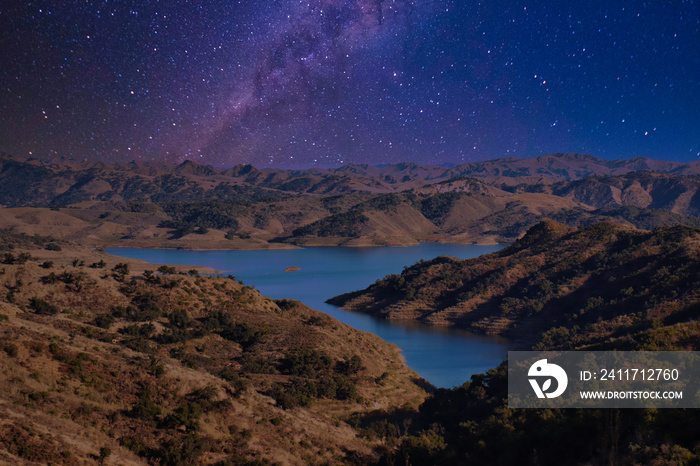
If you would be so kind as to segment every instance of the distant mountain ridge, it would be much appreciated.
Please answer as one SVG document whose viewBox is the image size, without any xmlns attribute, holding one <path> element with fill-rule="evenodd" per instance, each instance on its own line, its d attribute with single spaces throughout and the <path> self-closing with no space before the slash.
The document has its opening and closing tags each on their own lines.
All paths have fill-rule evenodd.
<svg viewBox="0 0 700 466">
<path fill-rule="evenodd" d="M 641 159 L 605 161 L 589 155 L 557 154 L 528 159 L 502 159 L 450 167 L 403 163 L 378 167 L 352 163 L 339 168 L 298 170 L 260 169 L 248 164 L 221 169 L 187 160 L 179 165 L 126 163 L 112 164 L 64 161 L 60 164 L 5 156 L 0 157 L 0 206 L 0 226 L 29 234 L 56 235 L 86 244 L 143 247 L 186 247 L 222 249 L 344 245 L 351 246 L 410 245 L 422 240 L 488 244 L 513 242 L 538 221 L 548 217 L 573 226 L 585 226 L 603 220 L 614 220 L 626 226 L 649 229 L 675 225 L 698 226 L 700 211 L 700 175 L 693 174 L 699 165 Z M 650 167 L 666 171 L 650 171 Z"/>
<path fill-rule="evenodd" d="M 504 158 L 481 162 L 472 162 L 450 167 L 417 164 L 408 162 L 378 167 L 362 164 L 349 164 L 338 168 L 293 170 L 277 169 L 259 169 L 251 165 L 239 165 L 229 168 L 217 168 L 187 160 L 178 165 L 155 163 L 122 163 L 82 162 L 60 159 L 48 162 L 5 155 L 0 156 L 0 205 L 13 206 L 72 204 L 87 201 L 133 200 L 161 202 L 165 201 L 214 199 L 223 200 L 254 200 L 302 193 L 328 195 L 360 192 L 383 193 L 425 189 L 434 184 L 464 177 L 476 178 L 497 187 L 573 181 L 593 176 L 622 176 L 630 173 L 649 170 L 677 176 L 700 175 L 700 162 L 680 163 L 641 158 L 608 161 L 590 155 L 572 154 L 553 154 L 526 159 Z"/>
</svg>

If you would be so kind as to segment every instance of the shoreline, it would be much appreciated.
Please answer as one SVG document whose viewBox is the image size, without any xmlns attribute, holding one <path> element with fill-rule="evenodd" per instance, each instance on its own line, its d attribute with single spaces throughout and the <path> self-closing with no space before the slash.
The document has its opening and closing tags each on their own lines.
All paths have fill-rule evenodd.
<svg viewBox="0 0 700 466">
<path fill-rule="evenodd" d="M 279 243 L 267 243 L 270 247 L 246 247 L 251 245 L 246 245 L 243 247 L 237 247 L 223 248 L 214 246 L 208 247 L 199 245 L 193 246 L 187 245 L 186 247 L 180 246 L 150 245 L 145 244 L 131 245 L 120 242 L 113 244 L 104 244 L 100 246 L 96 245 L 91 247 L 104 249 L 108 248 L 119 249 L 145 249 L 168 250 L 197 251 L 235 251 L 294 250 L 312 248 L 337 247 L 348 248 L 376 248 L 389 247 L 393 248 L 414 247 L 424 243 L 433 244 L 439 244 L 473 246 L 495 246 L 502 245 L 506 246 L 513 243 L 509 242 L 500 242 L 490 239 L 471 241 L 461 241 L 429 240 L 423 239 L 408 243 L 389 243 L 352 241 L 356 239 L 339 238 L 337 241 L 323 241 L 317 242 L 311 241 L 301 244 Z"/>
</svg>

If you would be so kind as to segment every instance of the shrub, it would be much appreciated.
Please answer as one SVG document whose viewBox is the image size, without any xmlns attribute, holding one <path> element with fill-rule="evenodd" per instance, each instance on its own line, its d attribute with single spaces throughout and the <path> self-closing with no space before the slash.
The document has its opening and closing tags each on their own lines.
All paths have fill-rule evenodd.
<svg viewBox="0 0 700 466">
<path fill-rule="evenodd" d="M 166 424 L 175 427 L 184 426 L 188 432 L 193 432 L 199 430 L 199 418 L 205 413 L 200 403 L 194 402 L 189 402 L 180 406 L 171 414 L 166 419 Z"/>
<path fill-rule="evenodd" d="M 132 303 L 133 305 L 126 308 L 115 308 L 112 313 L 117 317 L 122 317 L 118 314 L 123 312 L 123 316 L 132 321 L 148 321 L 153 320 L 161 316 L 162 312 L 158 306 L 155 294 L 148 292 L 136 295 L 132 299 Z"/>
<path fill-rule="evenodd" d="M 137 337 L 141 337 L 148 338 L 152 336 L 155 331 L 155 327 L 151 322 L 141 325 L 132 325 L 124 327 L 119 329 L 119 333 L 130 336 Z"/>
<path fill-rule="evenodd" d="M 45 284 L 55 284 L 58 280 L 58 278 L 53 271 L 50 274 L 46 276 L 41 278 L 40 281 Z"/>
<path fill-rule="evenodd" d="M 59 309 L 55 306 L 39 298 L 34 297 L 30 299 L 30 308 L 38 314 L 43 315 L 54 315 L 58 313 Z"/>
<path fill-rule="evenodd" d="M 98 327 L 102 328 L 107 329 L 113 324 L 116 319 L 112 314 L 103 314 L 96 316 L 92 322 L 92 324 Z"/>
<path fill-rule="evenodd" d="M 176 268 L 171 266 L 163 265 L 156 270 L 161 274 L 166 275 L 175 274 L 176 272 Z"/>
<path fill-rule="evenodd" d="M 115 273 L 115 278 L 116 278 L 121 281 L 125 280 L 126 275 L 128 275 L 130 270 L 129 265 L 126 263 L 118 263 L 118 264 L 114 266 L 113 270 Z"/>
<path fill-rule="evenodd" d="M 353 355 L 351 358 L 344 361 L 338 361 L 336 364 L 336 372 L 347 375 L 353 375 L 363 370 L 364 369 L 361 358 L 357 355 Z"/>
<path fill-rule="evenodd" d="M 17 357 L 18 353 L 18 348 L 15 344 L 11 343 L 6 343 L 2 348 L 8 356 L 13 357 Z"/>
<path fill-rule="evenodd" d="M 100 448 L 99 453 L 99 458 L 101 463 L 105 463 L 104 462 L 111 454 L 112 453 L 110 448 L 105 446 L 104 446 Z"/>
<path fill-rule="evenodd" d="M 245 392 L 247 385 L 245 380 L 241 378 L 239 373 L 228 370 L 224 370 L 220 375 L 222 379 L 223 379 L 230 383 L 231 387 L 233 390 L 233 397 L 238 398 Z"/>
<path fill-rule="evenodd" d="M 299 406 L 309 406 L 312 401 L 312 396 L 315 397 L 317 392 L 310 385 L 297 382 L 290 386 L 286 386 L 276 382 L 271 388 L 269 395 L 274 399 L 279 407 L 286 410 Z"/>
<path fill-rule="evenodd" d="M 198 457 L 203 453 L 204 447 L 204 441 L 195 433 L 191 433 L 182 440 L 174 439 L 168 440 L 157 453 L 161 460 L 160 464 L 177 465 L 186 465 L 195 464 Z"/>
<path fill-rule="evenodd" d="M 311 377 L 315 377 L 322 374 L 328 374 L 333 366 L 333 361 L 325 352 L 316 350 L 302 350 L 289 356 L 282 360 L 282 371 L 289 374 L 293 375 Z"/>
<path fill-rule="evenodd" d="M 126 414 L 131 417 L 147 420 L 155 420 L 161 413 L 161 409 L 157 404 L 152 401 L 150 393 L 145 391 L 140 394 L 139 399 L 130 409 Z"/>
<path fill-rule="evenodd" d="M 188 316 L 187 311 L 181 308 L 175 310 L 167 316 L 171 327 L 182 329 L 185 329 L 191 326 L 193 322 Z"/>
</svg>

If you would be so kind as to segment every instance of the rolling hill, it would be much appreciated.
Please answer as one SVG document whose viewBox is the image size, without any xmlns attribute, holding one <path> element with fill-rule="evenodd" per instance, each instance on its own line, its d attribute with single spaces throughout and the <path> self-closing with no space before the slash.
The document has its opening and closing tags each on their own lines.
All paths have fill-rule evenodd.
<svg viewBox="0 0 700 466">
<path fill-rule="evenodd" d="M 406 268 L 401 274 L 387 276 L 366 289 L 332 298 L 329 302 L 349 310 L 368 313 L 392 320 L 414 319 L 431 325 L 457 326 L 480 332 L 507 335 L 527 341 L 533 339 L 543 348 L 575 348 L 582 344 L 624 348 L 636 341 L 639 348 L 660 349 L 669 346 L 694 348 L 700 331 L 697 322 L 700 310 L 700 230 L 681 226 L 650 232 L 627 228 L 611 222 L 604 222 L 576 230 L 554 221 L 544 221 L 531 228 L 524 237 L 503 250 L 474 259 L 460 260 L 444 256 Z"/>
<path fill-rule="evenodd" d="M 337 297 L 329 301 L 351 310 L 370 313 L 389 319 L 415 319 L 432 325 L 454 325 L 481 332 L 509 335 L 522 349 L 547 350 L 699 350 L 700 339 L 700 230 L 682 226 L 645 232 L 606 221 L 577 229 L 549 220 L 534 225 L 520 240 L 500 251 L 467 261 L 443 256 L 408 267 L 399 275 L 390 275 L 363 290 Z M 699 460 L 697 409 L 513 409 L 508 406 L 507 362 L 451 390 L 438 389 L 415 411 L 381 409 L 357 416 L 355 423 L 367 435 L 397 446 L 386 451 L 380 464 L 525 464 L 540 465 L 585 464 L 693 464 Z"/>
<path fill-rule="evenodd" d="M 426 395 L 418 376 L 402 363 L 398 348 L 371 334 L 360 332 L 298 302 L 269 299 L 232 277 L 199 276 L 197 268 L 186 270 L 123 259 L 69 243 L 4 232 L 0 235 L 2 257 L 0 287 L 3 297 L 0 308 L 0 464 L 60 463 L 71 464 L 95 463 L 107 457 L 110 464 L 307 464 L 311 462 L 370 462 L 377 459 L 380 441 L 363 438 L 348 423 L 352 415 L 380 407 L 393 409 L 407 404 L 415 408 Z"/>
</svg>

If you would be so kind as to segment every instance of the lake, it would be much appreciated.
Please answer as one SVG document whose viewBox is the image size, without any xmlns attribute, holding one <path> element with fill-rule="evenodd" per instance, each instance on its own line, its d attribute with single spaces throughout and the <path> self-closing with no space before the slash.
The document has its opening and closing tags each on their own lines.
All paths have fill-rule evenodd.
<svg viewBox="0 0 700 466">
<path fill-rule="evenodd" d="M 107 248 L 106 253 L 138 259 L 153 263 L 207 266 L 234 276 L 272 299 L 287 298 L 296 299 L 315 309 L 322 311 L 357 329 L 373 333 L 399 346 L 408 366 L 437 387 L 453 387 L 463 384 L 473 373 L 481 373 L 501 363 L 507 357 L 508 341 L 502 338 L 478 335 L 461 330 L 430 327 L 413 322 L 386 321 L 364 314 L 344 311 L 323 301 L 329 298 L 347 292 L 362 289 L 388 274 L 401 272 L 405 266 L 410 266 L 421 259 L 428 260 L 443 254 L 465 259 L 500 250 L 501 246 L 487 246 L 423 243 L 413 247 L 383 247 L 361 248 L 322 247 L 288 250 L 258 250 L 194 251 L 126 248 Z M 297 265 L 299 271 L 285 273 L 284 268 Z"/>
</svg>

